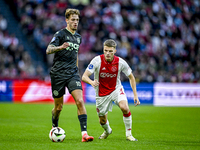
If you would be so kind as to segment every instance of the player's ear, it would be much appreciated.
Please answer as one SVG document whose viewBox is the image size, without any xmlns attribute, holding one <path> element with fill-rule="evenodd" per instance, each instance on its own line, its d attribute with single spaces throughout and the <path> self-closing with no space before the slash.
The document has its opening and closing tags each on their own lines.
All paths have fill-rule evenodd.
<svg viewBox="0 0 200 150">
<path fill-rule="evenodd" d="M 115 49 L 114 52 L 114 54 L 118 51 Z"/>
<path fill-rule="evenodd" d="M 66 23 L 68 23 L 68 19 L 65 19 Z"/>
</svg>

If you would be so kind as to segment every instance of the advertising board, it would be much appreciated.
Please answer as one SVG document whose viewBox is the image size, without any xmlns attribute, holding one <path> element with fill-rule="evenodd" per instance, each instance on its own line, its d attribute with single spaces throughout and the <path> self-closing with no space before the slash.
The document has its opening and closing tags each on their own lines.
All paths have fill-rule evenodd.
<svg viewBox="0 0 200 150">
<path fill-rule="evenodd" d="M 12 81 L 10 81 L 0 80 L 0 102 L 12 102 L 12 97 L 13 93 L 12 88 L 13 88 Z"/>
<path fill-rule="evenodd" d="M 50 82 L 36 81 L 28 81 L 25 80 L 21 81 L 14 81 L 13 83 L 14 87 L 13 92 L 14 92 L 13 97 L 14 102 L 22 102 L 26 103 L 31 102 L 53 102 L 53 100 L 51 90 L 51 84 Z M 73 98 L 66 88 L 66 93 L 64 96 L 64 103 L 74 103 L 74 99 Z"/>
<path fill-rule="evenodd" d="M 152 104 L 156 106 L 200 106 L 200 84 L 190 83 L 138 83 L 137 86 L 137 91 L 139 99 L 142 104 Z M 21 102 L 25 103 L 36 102 L 53 102 L 51 90 L 51 84 L 50 82 L 31 80 L 0 80 L 0 102 L 16 102 L 14 103 Z M 82 82 L 83 90 L 83 98 L 85 102 L 90 103 L 95 103 L 95 92 L 94 88 L 90 85 Z M 134 104 L 134 95 L 131 87 L 129 82 L 122 82 L 129 104 Z M 73 98 L 66 88 L 66 91 L 64 97 L 64 103 L 75 103 Z"/>
<path fill-rule="evenodd" d="M 153 83 L 141 83 L 136 85 L 138 97 L 142 105 L 143 104 L 153 104 L 153 97 L 154 93 L 153 88 Z M 131 87 L 129 82 L 123 82 L 122 84 L 124 87 L 125 92 L 127 96 L 128 102 L 130 103 L 134 103 L 134 95 Z"/>
<path fill-rule="evenodd" d="M 154 103 L 152 103 L 156 106 L 200 106 L 200 84 L 188 83 L 155 83 L 154 86 Z"/>
<path fill-rule="evenodd" d="M 153 84 L 148 83 L 150 84 L 144 83 L 145 84 L 140 83 L 142 84 L 137 84 L 137 89 L 138 97 L 140 100 L 141 104 L 153 104 Z M 93 87 L 91 85 L 87 84 L 86 85 L 86 89 L 85 94 L 86 102 L 89 103 L 95 103 L 95 91 Z M 122 84 L 124 88 L 127 98 L 129 103 L 132 104 L 134 103 L 133 98 L 134 100 L 134 95 L 131 87 L 129 82 L 123 82 Z"/>
</svg>

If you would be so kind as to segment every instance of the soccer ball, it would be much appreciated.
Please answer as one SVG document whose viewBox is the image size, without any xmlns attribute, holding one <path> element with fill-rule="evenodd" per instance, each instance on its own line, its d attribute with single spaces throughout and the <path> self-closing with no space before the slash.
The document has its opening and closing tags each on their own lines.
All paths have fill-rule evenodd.
<svg viewBox="0 0 200 150">
<path fill-rule="evenodd" d="M 64 141 L 65 137 L 66 137 L 65 132 L 62 128 L 58 127 L 55 127 L 51 129 L 49 134 L 49 138 L 54 142 L 60 142 Z"/>
</svg>

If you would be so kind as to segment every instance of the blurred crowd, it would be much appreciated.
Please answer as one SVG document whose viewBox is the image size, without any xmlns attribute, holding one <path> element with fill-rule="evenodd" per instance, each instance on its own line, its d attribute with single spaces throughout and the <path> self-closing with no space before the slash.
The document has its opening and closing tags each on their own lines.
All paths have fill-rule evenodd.
<svg viewBox="0 0 200 150">
<path fill-rule="evenodd" d="M 23 29 L 24 34 L 33 39 L 44 58 L 50 70 L 53 59 L 53 55 L 46 55 L 45 51 L 54 34 L 59 30 L 66 27 L 65 16 L 64 16 L 66 8 L 75 8 L 79 9 L 81 13 L 78 31 L 82 36 L 82 42 L 79 53 L 79 67 L 80 75 L 82 75 L 85 69 L 92 58 L 102 53 L 103 43 L 106 39 L 111 38 L 117 41 L 117 55 L 126 60 L 132 69 L 137 82 L 194 82 L 192 83 L 200 82 L 200 4 L 199 0 L 67 0 L 12 0 L 16 9 L 16 14 Z M 12 57 L 14 62 L 19 59 L 25 61 L 28 54 L 23 51 L 23 46 L 18 46 L 13 55 L 12 48 L 13 46 L 7 45 L 7 49 L 4 50 L 0 48 L 5 54 L 9 52 Z M 122 82 L 128 79 L 122 74 Z M 5 65 L 1 65 L 0 71 L 6 67 L 6 62 Z M 11 64 L 8 70 L 13 68 Z M 0 57 L 5 58 L 2 54 Z M 20 62 L 17 67 L 20 67 Z M 28 64 L 31 62 L 24 62 Z"/>
<path fill-rule="evenodd" d="M 10 79 L 29 78 L 35 78 L 42 74 L 42 68 L 40 67 L 35 68 L 33 64 L 32 65 L 31 57 L 24 49 L 23 45 L 19 44 L 19 41 L 17 37 L 13 34 L 9 34 L 8 30 L 7 29 L 7 19 L 5 18 L 0 14 L 0 79 Z"/>
</svg>

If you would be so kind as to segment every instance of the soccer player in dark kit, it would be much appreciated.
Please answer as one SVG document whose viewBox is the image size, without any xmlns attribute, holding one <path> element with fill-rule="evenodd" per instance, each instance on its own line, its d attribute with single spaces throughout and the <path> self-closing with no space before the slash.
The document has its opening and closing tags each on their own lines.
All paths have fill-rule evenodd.
<svg viewBox="0 0 200 150">
<path fill-rule="evenodd" d="M 50 73 L 51 81 L 52 93 L 54 100 L 54 107 L 52 111 L 52 127 L 58 127 L 58 122 L 60 113 L 63 107 L 63 96 L 65 93 L 65 87 L 67 87 L 69 92 L 73 97 L 75 101 L 77 108 L 78 114 L 78 118 L 80 123 L 82 134 L 82 142 L 93 141 L 94 137 L 87 135 L 87 115 L 86 110 L 83 99 L 82 88 L 81 82 L 78 70 L 78 55 L 79 47 L 81 43 L 81 35 L 76 32 L 78 27 L 80 12 L 76 9 L 66 9 L 65 15 L 67 27 L 56 32 L 54 36 L 46 49 L 46 53 L 49 54 L 55 53 L 52 67 Z"/>
</svg>

